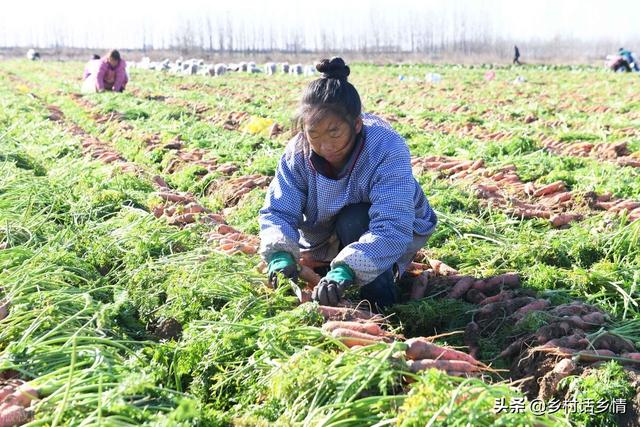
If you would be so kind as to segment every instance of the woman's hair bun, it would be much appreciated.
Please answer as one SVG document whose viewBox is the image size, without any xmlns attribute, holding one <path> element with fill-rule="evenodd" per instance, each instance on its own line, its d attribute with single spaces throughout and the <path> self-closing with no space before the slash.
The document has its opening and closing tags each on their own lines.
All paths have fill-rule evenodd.
<svg viewBox="0 0 640 427">
<path fill-rule="evenodd" d="M 350 68 L 346 65 L 343 59 L 339 57 L 334 57 L 330 59 L 323 59 L 318 63 L 316 65 L 316 69 L 321 72 L 323 78 L 336 79 L 345 79 L 349 76 L 350 72 Z"/>
</svg>

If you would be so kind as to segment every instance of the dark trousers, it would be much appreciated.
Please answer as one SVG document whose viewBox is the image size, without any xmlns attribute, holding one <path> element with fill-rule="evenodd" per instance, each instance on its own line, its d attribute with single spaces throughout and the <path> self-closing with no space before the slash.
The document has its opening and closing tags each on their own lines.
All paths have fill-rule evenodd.
<svg viewBox="0 0 640 427">
<path fill-rule="evenodd" d="M 353 242 L 357 241 L 360 237 L 368 231 L 370 219 L 368 211 L 371 206 L 369 203 L 360 203 L 347 206 L 342 209 L 337 216 L 336 223 L 336 231 L 340 244 L 341 249 Z M 363 300 L 368 300 L 373 308 L 377 308 L 381 309 L 393 305 L 397 299 L 393 268 L 382 273 L 371 282 L 361 287 L 360 296 Z"/>
</svg>

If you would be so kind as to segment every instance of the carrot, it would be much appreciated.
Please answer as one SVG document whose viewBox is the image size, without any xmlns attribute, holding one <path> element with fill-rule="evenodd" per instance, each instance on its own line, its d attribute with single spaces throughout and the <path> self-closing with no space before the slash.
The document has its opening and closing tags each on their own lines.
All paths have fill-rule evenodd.
<svg viewBox="0 0 640 427">
<path fill-rule="evenodd" d="M 581 316 L 582 320 L 587 323 L 597 325 L 601 325 L 605 324 L 608 320 L 608 316 L 600 312 L 596 311 L 595 312 L 589 313 Z"/>
<path fill-rule="evenodd" d="M 520 286 L 520 277 L 518 273 L 506 273 L 486 279 L 482 282 L 474 282 L 474 288 L 486 294 L 498 290 L 502 287 L 513 289 Z"/>
<path fill-rule="evenodd" d="M 0 408 L 0 427 L 11 427 L 25 424 L 27 422 L 31 419 L 31 414 L 24 408 L 20 406 L 16 405 L 7 405 L 3 404 Z"/>
<path fill-rule="evenodd" d="M 334 330 L 339 328 L 348 329 L 358 332 L 365 333 L 370 335 L 383 336 L 388 335 L 377 323 L 369 322 L 338 321 L 330 321 L 322 325 L 322 329 L 330 332 Z"/>
<path fill-rule="evenodd" d="M 156 186 L 162 189 L 169 189 L 169 185 L 166 182 L 161 176 L 157 175 L 154 175 L 156 176 L 152 177 L 152 181 L 156 184 Z"/>
<path fill-rule="evenodd" d="M 2 301 L 0 304 L 0 320 L 1 320 L 7 317 L 9 313 L 10 302 L 8 301 Z"/>
<path fill-rule="evenodd" d="M 166 192 L 158 192 L 157 195 L 161 198 L 168 201 L 177 202 L 187 202 L 191 201 L 191 199 L 185 196 L 180 195 L 178 194 Z"/>
<path fill-rule="evenodd" d="M 536 311 L 542 311 L 550 305 L 550 300 L 539 299 L 534 301 L 518 309 L 513 315 L 514 318 L 519 320 L 525 317 L 528 313 Z"/>
<path fill-rule="evenodd" d="M 12 394 L 5 398 L 5 402 L 18 405 L 24 407 L 28 407 L 31 403 L 31 401 L 39 398 L 38 391 L 27 383 L 26 383 L 19 386 Z"/>
<path fill-rule="evenodd" d="M 474 162 L 470 167 L 469 169 L 474 170 L 476 170 L 480 168 L 484 165 L 484 161 L 483 159 L 479 159 L 475 161 Z"/>
<path fill-rule="evenodd" d="M 194 202 L 187 204 L 182 211 L 183 214 L 189 214 L 189 213 L 193 214 L 202 213 L 206 211 L 206 209 L 202 206 Z"/>
<path fill-rule="evenodd" d="M 575 331 L 569 323 L 564 321 L 559 322 L 551 323 L 541 327 L 536 331 L 535 336 L 537 344 L 542 344 L 547 342 L 552 339 L 557 338 L 568 335 L 572 333 L 578 333 L 581 331 Z"/>
<path fill-rule="evenodd" d="M 423 298 L 428 288 L 429 284 L 429 275 L 427 272 L 423 272 L 423 273 L 417 276 L 414 280 L 411 288 L 410 297 L 411 300 L 415 300 Z"/>
<path fill-rule="evenodd" d="M 306 282 L 309 287 L 313 288 L 318 284 L 321 279 L 321 277 L 310 268 L 304 265 L 300 265 L 299 277 Z"/>
<path fill-rule="evenodd" d="M 594 339 L 591 344 L 595 349 L 610 350 L 616 353 L 629 352 L 633 352 L 636 350 L 634 344 L 628 340 L 620 336 L 610 333 L 604 333 Z"/>
<path fill-rule="evenodd" d="M 349 348 L 356 345 L 367 345 L 374 344 L 380 342 L 389 342 L 390 338 L 378 336 L 360 332 L 349 329 L 342 328 L 338 328 L 331 331 L 331 336 L 338 339 Z"/>
<path fill-rule="evenodd" d="M 478 359 L 479 351 L 479 347 L 480 329 L 479 325 L 475 321 L 471 321 L 465 328 L 463 340 L 465 345 L 469 348 L 469 354 L 476 359 Z"/>
<path fill-rule="evenodd" d="M 486 299 L 486 295 L 476 289 L 469 289 L 465 295 L 465 300 L 473 304 L 477 304 Z"/>
<path fill-rule="evenodd" d="M 447 296 L 448 298 L 455 299 L 462 297 L 466 292 L 470 289 L 474 282 L 474 278 L 470 276 L 463 276 L 454 286 L 450 291 Z"/>
<path fill-rule="evenodd" d="M 583 334 L 573 334 L 568 336 L 552 339 L 545 343 L 542 347 L 548 348 L 553 347 L 563 347 L 581 350 L 587 348 L 590 344 L 588 340 Z"/>
<path fill-rule="evenodd" d="M 228 225 L 224 224 L 220 224 L 217 228 L 217 232 L 221 234 L 227 234 L 238 233 L 239 231 L 232 227 Z"/>
<path fill-rule="evenodd" d="M 506 349 L 504 349 L 499 355 L 499 357 L 505 359 L 510 359 L 515 356 L 521 353 L 525 344 L 525 338 L 521 338 L 511 343 Z"/>
<path fill-rule="evenodd" d="M 435 168 L 436 171 L 440 171 L 450 169 L 460 164 L 462 162 L 458 160 L 454 160 L 456 161 L 452 161 L 444 163 L 443 163 L 439 166 Z"/>
<path fill-rule="evenodd" d="M 564 316 L 581 315 L 596 311 L 594 307 L 583 303 L 577 302 L 572 303 L 564 304 L 555 307 L 549 311 L 551 315 L 560 316 Z"/>
<path fill-rule="evenodd" d="M 518 309 L 527 305 L 535 300 L 534 298 L 525 296 L 489 304 L 483 306 L 475 313 L 481 318 L 488 318 L 493 316 L 505 314 L 509 315 Z"/>
<path fill-rule="evenodd" d="M 417 337 L 405 341 L 409 346 L 405 353 L 407 358 L 412 360 L 429 359 L 458 360 L 473 364 L 481 364 L 475 358 L 466 353 L 450 348 L 442 347 L 432 343 L 423 337 Z"/>
<path fill-rule="evenodd" d="M 621 356 L 622 357 L 635 360 L 640 361 L 640 353 L 638 352 L 632 352 L 628 353 L 622 353 Z"/>
<path fill-rule="evenodd" d="M 566 213 L 568 214 L 559 214 L 553 215 L 550 219 L 551 224 L 554 228 L 558 228 L 566 225 L 572 222 L 582 220 L 583 216 L 579 214 Z"/>
<path fill-rule="evenodd" d="M 560 181 L 556 181 L 556 182 L 546 185 L 536 190 L 533 194 L 534 197 L 538 197 L 558 192 L 566 189 L 564 182 Z"/>
<path fill-rule="evenodd" d="M 325 320 L 369 320 L 378 316 L 376 316 L 363 311 L 349 308 L 341 307 L 336 307 L 319 305 L 318 308 L 319 313 L 323 316 Z"/>
<path fill-rule="evenodd" d="M 451 371 L 465 373 L 481 372 L 482 368 L 468 362 L 460 360 L 445 360 L 424 359 L 412 360 L 407 361 L 407 365 L 411 373 L 415 373 L 429 369 L 436 369 L 444 371 Z"/>
<path fill-rule="evenodd" d="M 182 225 L 194 223 L 196 219 L 196 215 L 191 213 L 186 213 L 188 214 L 184 214 L 173 216 L 169 222 L 169 224 L 174 225 Z"/>
<path fill-rule="evenodd" d="M 2 402 L 10 395 L 15 391 L 15 387 L 11 385 L 5 385 L 4 387 L 0 388 L 0 402 Z"/>
<path fill-rule="evenodd" d="M 515 294 L 511 291 L 501 291 L 501 292 L 493 296 L 486 297 L 484 300 L 479 303 L 479 305 L 486 305 L 492 303 L 506 300 L 511 299 L 513 298 Z M 474 284 L 474 289 L 475 287 L 475 282 Z"/>
<path fill-rule="evenodd" d="M 458 274 L 458 271 L 442 262 L 443 261 L 429 259 L 428 261 L 431 267 L 436 275 L 442 275 L 446 276 Z"/>
</svg>

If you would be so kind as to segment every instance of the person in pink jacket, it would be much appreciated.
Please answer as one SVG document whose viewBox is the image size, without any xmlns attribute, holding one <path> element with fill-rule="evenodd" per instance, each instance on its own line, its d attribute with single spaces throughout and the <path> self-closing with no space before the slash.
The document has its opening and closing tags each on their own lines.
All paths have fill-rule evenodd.
<svg viewBox="0 0 640 427">
<path fill-rule="evenodd" d="M 83 92 L 101 92 L 106 91 L 122 92 L 125 88 L 128 81 L 128 77 L 126 71 L 126 62 L 121 58 L 120 53 L 116 50 L 112 50 L 106 58 L 99 60 L 93 60 L 89 62 L 85 68 L 83 76 L 84 77 Z"/>
</svg>

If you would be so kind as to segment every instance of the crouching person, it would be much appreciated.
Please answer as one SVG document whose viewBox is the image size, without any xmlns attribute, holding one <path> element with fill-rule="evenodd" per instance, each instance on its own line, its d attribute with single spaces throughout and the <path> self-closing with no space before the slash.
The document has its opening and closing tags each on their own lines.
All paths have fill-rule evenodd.
<svg viewBox="0 0 640 427">
<path fill-rule="evenodd" d="M 86 64 L 83 76 L 84 81 L 82 88 L 82 93 L 90 93 L 108 91 L 123 92 L 128 82 L 128 76 L 126 70 L 126 62 L 121 58 L 120 54 L 117 50 L 113 50 L 103 59 L 93 59 Z"/>
<path fill-rule="evenodd" d="M 314 265 L 330 261 L 330 268 L 313 291 L 313 299 L 324 305 L 337 305 L 348 286 L 359 286 L 361 298 L 369 301 L 374 308 L 381 309 L 396 303 L 396 282 L 434 230 L 437 220 L 421 188 L 413 176 L 408 148 L 404 140 L 385 122 L 374 115 L 362 113 L 360 97 L 354 86 L 346 80 L 351 71 L 340 57 L 321 61 L 316 67 L 323 76 L 311 82 L 303 94 L 297 119 L 299 133 L 288 143 L 266 196 L 265 204 L 259 214 L 261 246 L 259 252 L 268 264 L 270 281 L 277 272 L 295 280 L 299 270 L 297 262 L 301 257 Z"/>
</svg>

